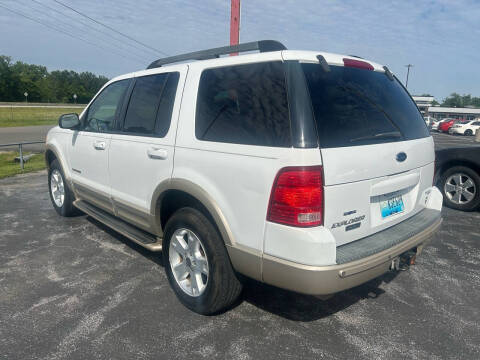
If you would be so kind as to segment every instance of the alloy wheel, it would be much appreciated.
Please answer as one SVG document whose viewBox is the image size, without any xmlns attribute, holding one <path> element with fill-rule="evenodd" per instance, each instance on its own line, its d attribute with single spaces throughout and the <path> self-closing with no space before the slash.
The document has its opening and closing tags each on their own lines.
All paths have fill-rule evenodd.
<svg viewBox="0 0 480 360">
<path fill-rule="evenodd" d="M 209 270 L 208 261 L 204 247 L 198 236 L 189 229 L 182 228 L 176 230 L 171 237 L 169 247 L 169 262 L 175 279 L 180 288 L 188 295 L 194 297 L 200 296 L 205 290 L 208 282 Z"/>
<path fill-rule="evenodd" d="M 50 189 L 52 196 L 53 199 L 57 207 L 61 208 L 63 205 L 65 197 L 65 191 L 63 179 L 61 174 L 59 170 L 58 169 L 54 169 L 51 174 L 50 177 Z"/>
<path fill-rule="evenodd" d="M 467 175 L 463 173 L 457 173 L 448 177 L 446 181 L 444 186 L 444 190 L 445 194 L 450 201 L 458 205 L 462 205 L 468 203 L 474 199 L 477 190 L 474 181 Z"/>
</svg>

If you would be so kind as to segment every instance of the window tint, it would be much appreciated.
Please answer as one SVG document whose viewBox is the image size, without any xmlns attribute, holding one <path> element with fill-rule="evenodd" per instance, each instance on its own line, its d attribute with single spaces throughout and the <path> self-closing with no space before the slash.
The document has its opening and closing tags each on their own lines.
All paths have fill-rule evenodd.
<svg viewBox="0 0 480 360">
<path fill-rule="evenodd" d="M 179 74 L 177 73 L 161 73 L 163 74 L 150 75 L 137 78 L 129 102 L 124 122 L 123 131 L 130 133 L 149 134 L 156 134 L 160 136 L 165 136 L 168 130 L 170 124 L 173 105 Z"/>
<path fill-rule="evenodd" d="M 289 115 L 285 83 L 284 69 L 282 62 L 267 62 L 218 68 L 205 70 L 201 76 L 197 102 L 195 132 L 197 138 L 201 140 L 231 143 L 267 146 L 286 147 L 291 146 Z"/>
<path fill-rule="evenodd" d="M 401 85 L 397 80 L 391 81 L 384 73 L 340 66 L 330 66 L 331 72 L 324 72 L 319 64 L 302 64 L 306 77 L 310 93 L 319 136 L 320 146 L 324 148 L 351 146 L 416 139 L 430 136 L 424 121 L 415 104 Z"/>
<path fill-rule="evenodd" d="M 84 130 L 89 131 L 99 132 L 112 131 L 115 118 L 123 99 L 131 79 L 125 79 L 113 83 L 109 85 L 101 92 L 90 106 L 86 118 L 84 126 Z"/>
<path fill-rule="evenodd" d="M 171 120 L 173 108 L 175 100 L 179 78 L 179 72 L 175 72 L 169 74 L 167 81 L 163 90 L 162 96 L 161 96 L 157 114 L 157 118 L 155 130 L 156 134 L 162 137 L 166 135 L 170 127 Z"/>
</svg>

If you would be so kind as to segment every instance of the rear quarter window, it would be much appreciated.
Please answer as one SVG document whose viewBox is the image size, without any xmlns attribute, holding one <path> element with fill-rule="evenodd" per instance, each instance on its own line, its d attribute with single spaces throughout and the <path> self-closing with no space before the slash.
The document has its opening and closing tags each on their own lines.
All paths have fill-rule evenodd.
<svg viewBox="0 0 480 360">
<path fill-rule="evenodd" d="M 324 72 L 319 64 L 302 64 L 309 89 L 317 127 L 320 145 L 323 148 L 343 147 L 418 139 L 430 136 L 424 120 L 415 104 L 401 84 L 395 79 L 390 81 L 385 73 L 340 66 L 330 66 L 330 72 Z"/>
<path fill-rule="evenodd" d="M 291 147 L 290 124 L 283 62 L 266 62 L 260 63 L 231 66 L 204 70 L 201 76 L 198 93 L 196 113 L 195 132 L 197 139 L 207 141 L 277 147 Z"/>
</svg>

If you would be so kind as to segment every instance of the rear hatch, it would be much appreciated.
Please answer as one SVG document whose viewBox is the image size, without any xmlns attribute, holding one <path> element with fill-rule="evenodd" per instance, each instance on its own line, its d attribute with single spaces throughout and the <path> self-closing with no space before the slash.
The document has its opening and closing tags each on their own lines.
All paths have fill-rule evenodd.
<svg viewBox="0 0 480 360">
<path fill-rule="evenodd" d="M 326 67 L 316 63 L 302 63 L 310 94 L 317 128 L 324 173 L 325 195 L 324 225 L 334 234 L 338 246 L 367 236 L 396 224 L 412 216 L 423 208 L 418 201 L 424 190 L 432 185 L 434 153 L 433 140 L 417 107 L 407 92 L 396 78 L 387 75 L 381 67 L 356 59 L 346 59 L 344 67 L 339 64 Z"/>
</svg>

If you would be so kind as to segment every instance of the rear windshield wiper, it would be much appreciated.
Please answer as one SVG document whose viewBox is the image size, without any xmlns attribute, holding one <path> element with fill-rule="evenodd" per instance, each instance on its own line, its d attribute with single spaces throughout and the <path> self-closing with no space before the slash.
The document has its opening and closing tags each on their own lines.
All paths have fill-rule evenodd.
<svg viewBox="0 0 480 360">
<path fill-rule="evenodd" d="M 377 133 L 377 134 L 360 137 L 352 139 L 350 139 L 350 142 L 354 142 L 367 140 L 386 139 L 396 139 L 401 138 L 403 137 L 401 133 L 397 131 L 393 131 L 391 132 Z"/>
</svg>

